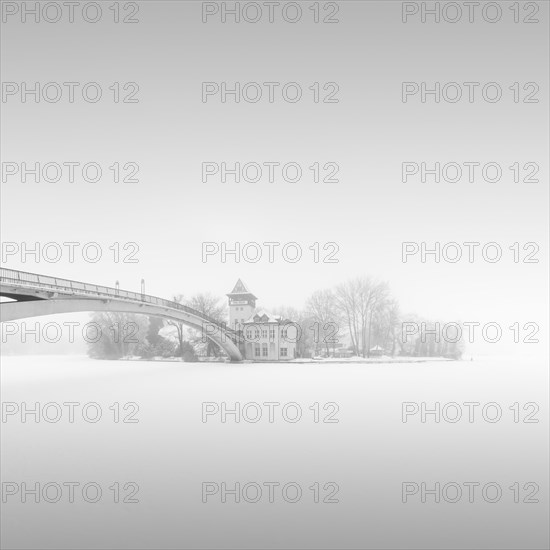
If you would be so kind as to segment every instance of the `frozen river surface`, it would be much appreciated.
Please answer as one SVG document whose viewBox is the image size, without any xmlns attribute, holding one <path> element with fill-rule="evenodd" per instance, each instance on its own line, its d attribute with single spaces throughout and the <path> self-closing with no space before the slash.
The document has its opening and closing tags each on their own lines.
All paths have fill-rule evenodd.
<svg viewBox="0 0 550 550">
<path fill-rule="evenodd" d="M 475 361 L 408 364 L 241 364 L 99 361 L 73 356 L 2 357 L 1 375 L 3 412 L 1 442 L 2 548 L 418 548 L 548 548 L 548 368 L 544 361 L 479 359 Z"/>
</svg>

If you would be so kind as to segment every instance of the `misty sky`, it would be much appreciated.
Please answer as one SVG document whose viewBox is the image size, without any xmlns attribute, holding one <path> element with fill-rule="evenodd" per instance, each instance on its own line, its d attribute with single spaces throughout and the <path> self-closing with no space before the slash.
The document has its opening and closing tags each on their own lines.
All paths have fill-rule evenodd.
<svg viewBox="0 0 550 550">
<path fill-rule="evenodd" d="M 105 174 L 99 183 L 22 183 L 15 175 L 2 185 L 2 242 L 100 242 L 105 257 L 97 263 L 59 261 L 53 264 L 10 257 L 4 267 L 87 281 L 136 290 L 144 277 L 148 293 L 163 297 L 207 291 L 222 295 L 230 291 L 238 277 L 244 280 L 265 307 L 300 306 L 314 289 L 332 286 L 355 275 L 369 275 L 389 281 L 404 310 L 452 320 L 546 323 L 548 218 L 548 38 L 544 23 L 529 25 L 514 24 L 509 17 L 498 23 L 420 24 L 417 19 L 403 25 L 400 2 L 341 2 L 338 24 L 313 24 L 310 19 L 294 24 L 222 24 L 215 19 L 203 25 L 200 2 L 140 2 L 139 24 L 23 24 L 11 18 L 2 28 L 2 80 L 13 82 L 100 82 L 106 99 L 97 102 L 22 103 L 15 95 L 2 104 L 2 161 L 7 162 L 98 162 Z M 405 265 L 401 260 L 402 241 L 500 243 L 505 254 L 499 263 L 421 263 L 417 257 Z M 401 102 L 401 82 L 500 82 L 506 96 L 499 102 L 421 103 L 418 98 Z M 304 170 L 302 182 L 240 183 L 201 180 L 201 162 L 298 162 Z M 497 162 L 504 168 L 502 182 L 401 182 L 401 162 Z M 218 97 L 201 102 L 201 82 L 299 82 L 305 92 L 302 102 L 222 103 Z M 200 261 L 203 242 L 299 242 L 305 255 L 299 263 L 269 262 Z M 515 82 L 538 82 L 540 103 L 513 103 L 508 87 Z M 114 243 L 136 242 L 140 247 L 137 264 L 114 264 L 109 247 Z M 114 162 L 139 164 L 139 183 L 113 184 L 109 168 Z M 109 85 L 137 81 L 139 104 L 112 103 Z M 314 163 L 338 162 L 339 183 L 312 183 L 309 168 Z M 540 183 L 512 183 L 509 165 L 537 161 Z M 314 243 L 337 242 L 339 263 L 313 263 L 308 247 Z M 314 83 L 337 82 L 339 103 L 313 103 L 308 89 Z M 537 242 L 539 264 L 514 263 L 509 245 Z M 548 4 L 539 2 L 542 22 L 548 19 Z"/>
</svg>

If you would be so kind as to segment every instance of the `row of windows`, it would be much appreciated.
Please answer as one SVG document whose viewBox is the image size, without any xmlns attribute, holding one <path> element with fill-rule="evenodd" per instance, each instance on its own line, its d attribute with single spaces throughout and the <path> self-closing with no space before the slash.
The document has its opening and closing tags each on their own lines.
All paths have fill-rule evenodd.
<svg viewBox="0 0 550 550">
<path fill-rule="evenodd" d="M 252 327 L 248 328 L 247 332 L 247 336 L 251 336 L 254 335 L 259 336 L 261 330 L 262 337 L 267 337 L 267 328 L 260 328 L 255 325 Z M 281 328 L 281 336 L 284 338 L 288 338 L 288 327 L 285 326 Z M 269 326 L 270 336 L 275 336 L 276 327 L 274 326 Z M 291 333 L 294 334 L 297 332 L 295 328 Z M 293 339 L 296 336 L 292 336 Z"/>
<path fill-rule="evenodd" d="M 255 347 L 255 356 L 258 357 L 262 356 L 263 357 L 268 357 L 268 345 L 264 343 L 261 347 L 257 344 Z M 288 355 L 288 349 L 285 347 L 281 347 L 279 351 L 281 357 L 287 357 Z"/>
<path fill-rule="evenodd" d="M 260 356 L 260 349 L 261 351 L 261 356 L 266 357 L 268 356 L 268 349 L 267 344 L 264 344 L 261 349 L 259 345 L 255 347 L 255 356 L 258 357 Z"/>
<path fill-rule="evenodd" d="M 247 338 L 259 338 L 261 332 L 261 337 L 266 338 L 268 334 L 267 328 L 262 328 L 261 330 L 258 328 L 249 328 L 246 333 Z M 245 321 L 244 319 L 235 319 L 234 323 L 236 330 L 240 324 L 241 327 Z M 276 327 L 269 327 L 269 335 L 272 340 L 275 336 Z M 287 328 L 281 328 L 281 335 L 283 338 L 287 338 Z"/>
<path fill-rule="evenodd" d="M 246 332 L 246 337 L 251 340 L 252 339 L 259 339 L 261 331 L 261 338 L 267 338 L 268 334 L 268 330 L 263 328 L 261 330 L 256 328 L 254 329 L 248 329 Z M 274 327 L 269 327 L 269 336 L 273 341 L 276 332 Z M 286 336 L 284 329 L 281 333 L 284 336 Z"/>
<path fill-rule="evenodd" d="M 245 335 L 248 340 L 258 340 L 260 337 L 264 338 L 268 338 L 268 328 L 261 328 L 256 325 L 245 329 Z M 288 327 L 282 326 L 280 332 L 281 338 L 287 340 L 292 340 L 295 336 L 288 337 Z M 235 319 L 234 322 L 235 330 L 239 330 L 244 325 L 245 319 Z M 277 326 L 269 326 L 269 338 L 273 341 L 276 335 Z M 290 334 L 293 335 L 297 332 L 294 327 Z"/>
</svg>

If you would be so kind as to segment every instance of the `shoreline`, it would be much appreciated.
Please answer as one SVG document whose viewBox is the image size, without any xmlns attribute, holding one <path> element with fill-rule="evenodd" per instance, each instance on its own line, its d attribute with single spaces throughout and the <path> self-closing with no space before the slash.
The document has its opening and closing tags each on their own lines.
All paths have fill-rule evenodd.
<svg viewBox="0 0 550 550">
<path fill-rule="evenodd" d="M 383 356 L 385 357 L 361 358 L 363 357 L 349 358 L 298 358 L 285 361 L 258 361 L 250 359 L 246 359 L 241 361 L 232 362 L 228 360 L 214 359 L 201 359 L 189 362 L 190 363 L 251 364 L 278 364 L 282 365 L 309 364 L 347 364 L 351 365 L 358 364 L 390 364 L 440 362 L 463 362 L 466 360 L 441 357 L 393 357 Z M 116 360 L 123 361 L 150 362 L 165 362 L 188 363 L 178 358 L 154 358 L 146 359 L 139 357 L 124 357 Z"/>
<path fill-rule="evenodd" d="M 399 363 L 413 363 L 434 362 L 438 362 L 442 361 L 447 362 L 453 362 L 462 361 L 464 360 L 441 357 L 387 357 L 361 358 L 344 358 L 340 359 L 336 358 L 316 359 L 299 358 L 289 361 L 289 363 L 296 364 L 296 363 L 303 364 L 313 363 L 318 364 L 330 364 L 334 363 L 359 364 L 386 363 L 384 364 Z"/>
</svg>

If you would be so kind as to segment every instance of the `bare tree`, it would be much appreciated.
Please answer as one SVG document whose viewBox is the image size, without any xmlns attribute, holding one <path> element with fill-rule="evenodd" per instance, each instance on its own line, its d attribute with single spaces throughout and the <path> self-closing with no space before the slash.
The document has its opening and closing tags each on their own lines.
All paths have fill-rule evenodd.
<svg viewBox="0 0 550 550">
<path fill-rule="evenodd" d="M 327 356 L 330 352 L 330 344 L 336 342 L 340 331 L 340 317 L 337 306 L 335 294 L 330 290 L 316 290 L 309 298 L 306 303 L 306 310 L 312 320 L 318 327 L 313 326 L 314 332 L 314 336 L 317 340 L 315 343 L 321 342 L 325 345 Z"/>
<path fill-rule="evenodd" d="M 118 312 L 94 312 L 92 316 L 92 323 L 97 327 L 97 335 L 88 335 L 88 352 L 91 357 L 102 359 L 118 359 L 135 353 L 140 355 L 140 350 L 146 345 L 149 320 L 147 316 L 135 314 Z"/>
<path fill-rule="evenodd" d="M 373 328 L 373 318 L 376 316 L 380 317 L 387 306 L 389 301 L 389 287 L 387 283 L 383 282 L 379 282 L 370 286 L 368 290 L 369 295 L 368 304 L 368 311 L 369 319 L 368 324 L 367 353 L 367 357 L 370 357 L 371 341 L 371 336 Z"/>
<path fill-rule="evenodd" d="M 335 294 L 337 309 L 343 318 L 347 323 L 352 344 L 356 354 L 365 357 L 367 352 L 369 321 L 371 314 L 372 303 L 375 298 L 377 284 L 372 281 L 369 277 L 357 277 L 337 286 Z"/>
<path fill-rule="evenodd" d="M 356 280 L 358 313 L 357 313 L 360 323 L 361 351 L 363 358 L 367 355 L 370 348 L 370 336 L 367 335 L 367 331 L 370 330 L 370 319 L 372 316 L 372 304 L 376 290 L 376 284 L 372 281 L 370 277 L 361 277 Z"/>
<path fill-rule="evenodd" d="M 360 332 L 361 329 L 358 315 L 359 297 L 358 279 L 354 279 L 338 285 L 335 290 L 335 300 L 336 310 L 340 316 L 347 325 L 351 341 L 355 354 L 359 356 Z"/>
<path fill-rule="evenodd" d="M 209 317 L 215 321 L 221 324 L 226 322 L 226 314 L 227 308 L 224 302 L 220 303 L 222 299 L 209 293 L 198 293 L 191 297 L 186 303 L 186 305 Z M 217 357 L 219 354 L 219 346 L 213 342 L 209 338 L 207 346 L 207 355 L 210 356 L 212 355 Z"/>
<path fill-rule="evenodd" d="M 172 326 L 176 328 L 176 333 L 178 341 L 178 348 L 180 356 L 183 358 L 184 352 L 184 341 L 185 343 L 184 334 L 184 325 L 181 321 L 175 320 L 166 320 L 167 325 Z M 179 304 L 184 304 L 184 298 L 183 294 L 174 295 L 172 301 L 173 301 Z"/>
<path fill-rule="evenodd" d="M 364 358 L 370 356 L 373 331 L 378 333 L 385 309 L 389 306 L 390 297 L 388 283 L 375 281 L 368 277 L 358 277 L 337 286 L 334 295 L 336 309 L 340 314 L 342 319 L 347 323 L 352 345 L 357 355 L 361 354 Z"/>
<path fill-rule="evenodd" d="M 389 345 L 391 341 L 391 355 L 394 356 L 396 351 L 396 346 L 399 337 L 398 332 L 400 328 L 400 316 L 399 303 L 394 299 L 389 299 L 383 313 L 382 328 L 383 326 L 383 345 L 384 349 L 388 349 Z"/>
</svg>

